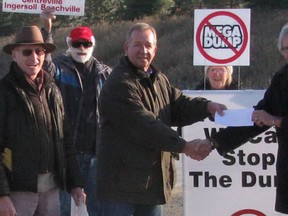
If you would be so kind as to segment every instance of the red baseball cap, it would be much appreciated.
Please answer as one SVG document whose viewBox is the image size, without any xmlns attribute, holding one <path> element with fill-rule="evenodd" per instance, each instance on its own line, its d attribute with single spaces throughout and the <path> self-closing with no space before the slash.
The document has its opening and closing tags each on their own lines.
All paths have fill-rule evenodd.
<svg viewBox="0 0 288 216">
<path fill-rule="evenodd" d="M 92 31 L 89 27 L 83 26 L 79 26 L 81 27 L 77 27 L 73 29 L 70 33 L 71 42 L 78 41 L 76 40 L 82 39 L 86 40 L 90 42 L 91 42 L 91 38 L 93 35 Z"/>
</svg>

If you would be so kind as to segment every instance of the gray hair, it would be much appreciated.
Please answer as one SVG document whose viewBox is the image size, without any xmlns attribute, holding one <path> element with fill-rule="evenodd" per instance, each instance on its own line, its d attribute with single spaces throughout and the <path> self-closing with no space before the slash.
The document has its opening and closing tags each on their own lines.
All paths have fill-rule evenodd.
<svg viewBox="0 0 288 216">
<path fill-rule="evenodd" d="M 155 28 L 150 25 L 146 23 L 137 23 L 131 27 L 128 31 L 126 37 L 126 43 L 128 43 L 130 41 L 132 33 L 135 31 L 140 31 L 151 30 L 154 35 L 155 41 L 155 46 L 157 43 L 157 36 Z"/>
<path fill-rule="evenodd" d="M 288 37 L 288 23 L 286 23 L 282 28 L 279 34 L 278 41 L 278 49 L 281 53 L 283 46 L 282 47 L 283 40 L 284 38 Z"/>
</svg>

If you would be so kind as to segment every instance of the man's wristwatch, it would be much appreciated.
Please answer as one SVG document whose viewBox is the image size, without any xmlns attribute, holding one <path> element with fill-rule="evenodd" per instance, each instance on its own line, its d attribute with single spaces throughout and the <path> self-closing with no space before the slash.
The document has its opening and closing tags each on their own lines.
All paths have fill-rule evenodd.
<svg viewBox="0 0 288 216">
<path fill-rule="evenodd" d="M 218 147 L 218 146 L 217 142 L 212 139 L 211 137 L 206 138 L 209 140 L 211 145 L 211 149 L 213 150 Z"/>
</svg>

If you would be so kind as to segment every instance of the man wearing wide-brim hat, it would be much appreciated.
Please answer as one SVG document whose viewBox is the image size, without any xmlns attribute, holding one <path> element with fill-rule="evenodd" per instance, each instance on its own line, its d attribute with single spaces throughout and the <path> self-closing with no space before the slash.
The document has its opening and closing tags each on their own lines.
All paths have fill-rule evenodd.
<svg viewBox="0 0 288 216">
<path fill-rule="evenodd" d="M 73 197 L 77 206 L 81 202 L 85 202 L 85 195 L 82 190 L 83 184 L 76 161 L 73 146 L 64 126 L 65 122 L 64 117 L 62 98 L 59 90 L 56 86 L 52 77 L 42 69 L 43 62 L 46 54 L 55 50 L 55 45 L 44 42 L 40 29 L 36 26 L 24 26 L 16 33 L 14 42 L 4 46 L 3 51 L 13 57 L 9 72 L 0 81 L 0 148 L 1 152 L 0 161 L 0 215 L 51 216 L 55 216 L 60 215 L 59 200 L 59 188 L 68 190 Z"/>
</svg>

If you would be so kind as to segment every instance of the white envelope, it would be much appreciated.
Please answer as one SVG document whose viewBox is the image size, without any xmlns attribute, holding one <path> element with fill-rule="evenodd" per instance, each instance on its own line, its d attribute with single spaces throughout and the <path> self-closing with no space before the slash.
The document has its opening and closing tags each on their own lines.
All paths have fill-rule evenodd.
<svg viewBox="0 0 288 216">
<path fill-rule="evenodd" d="M 225 115 L 221 116 L 217 113 L 215 115 L 215 123 L 227 126 L 253 126 L 254 122 L 252 120 L 252 114 L 254 110 L 253 108 L 249 108 L 247 109 L 240 109 L 228 110 L 224 110 L 224 114 Z"/>
</svg>

